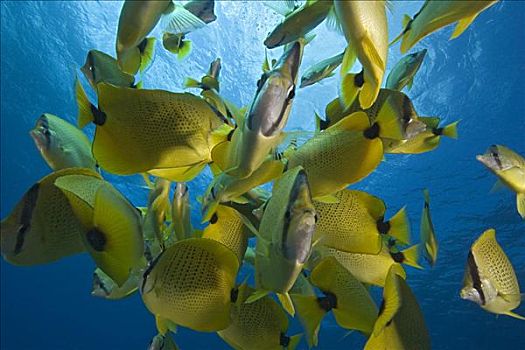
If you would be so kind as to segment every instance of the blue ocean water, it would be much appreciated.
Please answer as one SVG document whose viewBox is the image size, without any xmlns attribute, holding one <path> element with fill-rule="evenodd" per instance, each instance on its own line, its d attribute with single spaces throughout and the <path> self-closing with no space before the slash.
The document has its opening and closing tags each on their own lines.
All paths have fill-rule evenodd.
<svg viewBox="0 0 525 350">
<path fill-rule="evenodd" d="M 509 191 L 489 193 L 495 178 L 474 158 L 492 144 L 503 144 L 525 155 L 525 96 L 522 88 L 525 77 L 525 2 L 507 1 L 496 5 L 481 14 L 467 31 L 456 40 L 448 41 L 452 28 L 432 34 L 415 48 L 428 48 L 427 57 L 409 93 L 420 115 L 441 116 L 447 123 L 461 118 L 458 140 L 444 139 L 436 151 L 420 155 L 389 155 L 373 174 L 352 187 L 367 191 L 385 200 L 389 216 L 406 204 L 416 237 L 423 203 L 421 189 L 430 188 L 433 220 L 441 246 L 435 269 L 408 270 L 410 284 L 422 307 L 434 349 L 518 349 L 525 346 L 525 322 L 487 313 L 474 304 L 459 298 L 466 256 L 471 243 L 487 228 L 496 228 L 498 240 L 514 265 L 520 284 L 525 287 L 525 225 L 516 212 L 514 195 Z M 74 122 L 76 115 L 73 80 L 89 49 L 94 48 L 113 54 L 120 2 L 2 1 L 1 7 L 1 217 L 5 217 L 28 188 L 51 170 L 41 158 L 28 133 L 41 113 L 50 112 Z M 118 301 L 107 301 L 90 296 L 93 261 L 86 254 L 66 258 L 56 263 L 34 267 L 14 267 L 1 260 L 0 348 L 6 350 L 31 349 L 144 349 L 156 332 L 154 320 L 137 295 Z M 144 77 L 144 87 L 180 91 L 185 76 L 201 77 L 215 57 L 222 58 L 221 93 L 241 105 L 249 104 L 255 91 L 264 55 L 263 40 L 280 18 L 258 2 L 216 2 L 217 21 L 189 36 L 194 42 L 194 51 L 183 62 L 158 47 L 155 61 Z M 298 90 L 287 129 L 313 130 L 315 110 L 320 111 L 337 94 L 337 78 L 330 78 L 312 87 Z M 314 63 L 341 51 L 345 45 L 344 39 L 321 25 L 316 31 L 317 37 L 305 50 L 302 71 Z M 321 328 L 319 349 L 361 348 L 365 339 L 357 333 L 349 334 L 327 318 Z M 216 335 L 181 329 L 174 337 L 181 349 L 228 349 L 227 345 Z M 119 177 L 107 175 L 108 179 L 137 205 L 144 205 L 148 195 L 139 176 Z M 390 19 L 391 38 L 399 33 L 402 13 L 416 13 L 421 2 L 395 3 Z M 195 199 L 211 179 L 207 172 L 190 184 L 194 221 L 198 222 L 198 204 Z M 389 54 L 389 70 L 401 56 L 397 45 Z M 301 332 L 300 326 L 295 321 L 289 334 Z M 282 50 L 276 49 L 269 54 L 277 59 Z M 523 305 L 515 312 L 525 314 Z"/>
</svg>

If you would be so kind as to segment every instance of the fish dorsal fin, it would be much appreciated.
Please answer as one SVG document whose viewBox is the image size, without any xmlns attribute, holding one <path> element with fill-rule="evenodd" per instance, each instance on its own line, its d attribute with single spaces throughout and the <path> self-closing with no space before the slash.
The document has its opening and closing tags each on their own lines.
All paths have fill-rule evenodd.
<svg viewBox="0 0 525 350">
<path fill-rule="evenodd" d="M 187 33 L 198 29 L 204 27 L 206 23 L 189 11 L 180 5 L 175 5 L 174 9 L 171 13 L 164 15 L 161 19 L 161 25 L 164 31 L 170 33 L 174 34 Z"/>
<path fill-rule="evenodd" d="M 479 12 L 469 17 L 464 18 L 458 21 L 456 26 L 449 40 L 455 39 L 456 38 L 462 34 L 471 24 L 479 14 Z"/>
</svg>

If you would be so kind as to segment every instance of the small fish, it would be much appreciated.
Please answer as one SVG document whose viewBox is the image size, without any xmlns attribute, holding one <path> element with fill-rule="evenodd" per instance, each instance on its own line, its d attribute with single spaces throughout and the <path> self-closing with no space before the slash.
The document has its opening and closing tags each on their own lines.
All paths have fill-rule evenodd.
<svg viewBox="0 0 525 350">
<path fill-rule="evenodd" d="M 511 311 L 515 309 L 519 306 L 523 297 L 520 293 L 518 281 L 514 270 L 508 258 L 496 240 L 494 229 L 489 229 L 484 232 L 474 243 L 469 251 L 462 289 L 460 293 L 461 298 L 475 302 L 485 310 L 497 314 L 502 314 L 523 320 L 525 320 L 525 317 Z"/>
<path fill-rule="evenodd" d="M 237 256 L 241 265 L 248 245 L 248 240 L 255 230 L 249 221 L 234 209 L 223 205 L 219 205 L 210 220 L 209 225 L 203 230 L 202 238 L 212 239 L 220 242 L 232 250 Z"/>
<path fill-rule="evenodd" d="M 213 179 L 208 187 L 203 198 L 202 209 L 202 223 L 210 220 L 217 207 L 220 203 L 232 202 L 243 203 L 248 203 L 248 200 L 242 196 L 257 186 L 267 183 L 278 177 L 283 173 L 284 165 L 282 161 L 273 159 L 270 155 L 257 170 L 252 173 L 249 177 L 242 179 L 223 173 Z"/>
<path fill-rule="evenodd" d="M 145 271 L 140 289 L 144 303 L 148 309 L 157 318 L 157 328 L 161 334 L 166 334 L 169 322 L 198 331 L 208 332 L 223 330 L 231 324 L 230 314 L 234 300 L 232 291 L 235 286 L 235 281 L 239 267 L 239 262 L 236 256 L 229 248 L 214 240 L 202 238 L 190 238 L 176 243 L 163 252 Z"/>
<path fill-rule="evenodd" d="M 134 269 L 125 283 L 120 287 L 106 274 L 99 268 L 96 269 L 93 274 L 93 282 L 91 295 L 105 299 L 116 300 L 122 299 L 131 295 L 136 292 L 143 272 L 143 267 Z"/>
<path fill-rule="evenodd" d="M 203 99 L 188 93 L 172 93 L 168 91 L 124 88 L 102 83 L 98 84 L 98 108 L 91 104 L 78 80 L 76 84 L 77 101 L 79 108 L 78 126 L 83 127 L 91 121 L 97 126 L 93 145 L 93 154 L 102 168 L 109 172 L 121 175 L 147 172 L 153 175 L 175 181 L 187 181 L 195 177 L 211 160 L 211 151 L 215 145 L 226 140 L 231 128 L 220 119 Z"/>
<path fill-rule="evenodd" d="M 319 25 L 326 17 L 332 7 L 332 0 L 328 1 L 308 1 L 301 7 L 289 14 L 267 37 L 264 42 L 265 46 L 270 49 L 293 42 L 303 37 Z"/>
<path fill-rule="evenodd" d="M 356 95 L 359 90 L 358 98 L 360 105 L 363 109 L 369 108 L 375 101 L 382 83 L 384 73 L 386 68 L 388 48 L 388 30 L 386 14 L 386 1 L 345 1 L 335 0 L 334 4 L 335 14 L 348 43 L 341 71 L 342 77 L 351 69 L 356 57 L 363 66 L 362 82 L 357 87 L 351 84 L 342 84 L 341 90 L 350 90 L 344 93 Z"/>
<path fill-rule="evenodd" d="M 357 182 L 371 173 L 379 164 L 383 157 L 383 148 L 380 136 L 385 129 L 380 127 L 381 120 L 371 126 L 368 117 L 364 112 L 356 112 L 346 117 L 322 132 L 316 134 L 305 143 L 295 150 L 291 149 L 284 152 L 284 156 L 288 161 L 288 168 L 293 168 L 299 165 L 303 167 L 308 175 L 308 179 L 313 198 L 321 200 L 325 197 L 345 188 L 349 185 Z"/>
<path fill-rule="evenodd" d="M 43 113 L 38 119 L 34 128 L 30 131 L 30 135 L 45 161 L 54 171 L 63 169 L 76 167 L 87 168 L 94 170 L 96 169 L 96 162 L 91 153 L 91 143 L 85 134 L 76 127 L 63 119 L 51 114 Z"/>
<path fill-rule="evenodd" d="M 178 241 L 191 237 L 193 233 L 193 228 L 191 222 L 191 208 L 188 187 L 186 183 L 178 182 L 172 200 L 172 227 L 175 240 Z"/>
<path fill-rule="evenodd" d="M 304 45 L 303 41 L 297 41 L 286 51 L 271 71 L 264 73 L 257 84 L 258 88 L 252 104 L 246 117 L 233 134 L 231 142 L 222 144 L 214 151 L 213 156 L 214 162 L 219 158 L 226 159 L 218 162 L 228 164 L 224 170 L 227 174 L 241 178 L 246 178 L 258 169 L 271 152 L 281 143 L 284 135 L 282 131 L 286 124 L 290 113 L 295 93 L 299 67 L 301 62 Z"/>
<path fill-rule="evenodd" d="M 423 209 L 421 216 L 420 233 L 422 245 L 421 246 L 423 253 L 423 255 L 432 267 L 436 264 L 438 249 L 438 245 L 430 213 L 430 197 L 428 189 L 423 190 L 425 201 Z"/>
<path fill-rule="evenodd" d="M 346 329 L 358 330 L 367 336 L 371 334 L 378 312 L 375 304 L 367 289 L 333 257 L 329 257 L 322 260 L 312 271 L 310 277 L 311 283 L 322 291 L 322 296 L 297 294 L 292 296 L 298 312 L 299 318 L 305 329 L 309 346 L 317 346 L 321 321 L 328 312 L 332 311 L 337 324 Z"/>
<path fill-rule="evenodd" d="M 476 156 L 476 159 L 482 163 L 498 177 L 499 181 L 508 187 L 513 191 L 517 193 L 517 209 L 521 217 L 525 219 L 525 159 L 520 155 L 506 147 L 501 145 L 491 145 L 485 154 Z"/>
<path fill-rule="evenodd" d="M 216 20 L 216 16 L 214 12 L 214 0 L 195 0 L 187 2 L 183 5 L 184 9 L 194 16 L 194 17 L 189 16 L 185 11 L 180 11 L 185 15 L 181 16 L 180 15 L 174 16 L 177 26 L 174 26 L 163 34 L 163 45 L 165 49 L 177 55 L 178 59 L 181 60 L 188 56 L 192 49 L 192 41 L 187 39 L 186 38 L 186 34 Z M 187 27 L 187 23 L 191 23 L 191 25 Z M 191 20 L 188 22 L 187 17 Z M 181 30 L 181 32 L 177 32 L 177 30 Z"/>
<path fill-rule="evenodd" d="M 344 56 L 344 52 L 334 56 L 321 61 L 308 68 L 306 72 L 302 75 L 301 80 L 300 89 L 314 84 L 326 78 L 333 76 L 333 72 L 342 62 Z"/>
<path fill-rule="evenodd" d="M 119 18 L 116 46 L 118 63 L 124 72 L 134 75 L 139 71 L 143 72 L 151 62 L 153 58 L 154 50 L 155 38 L 146 38 L 162 18 L 162 31 L 174 34 L 185 33 L 203 27 L 206 23 L 189 11 L 181 4 L 172 2 L 171 0 L 149 1 L 144 1 L 128 0 L 124 2 Z"/>
<path fill-rule="evenodd" d="M 410 228 L 408 219 L 404 208 L 400 209 L 389 221 L 385 220 L 386 206 L 382 200 L 365 192 L 345 189 L 334 194 L 332 203 L 324 203 L 320 201 L 314 202 L 319 219 L 313 240 L 320 240 L 323 245 L 343 251 L 352 253 L 375 254 L 381 253 L 383 237 L 392 237 L 404 244 L 408 244 L 410 240 Z"/>
<path fill-rule="evenodd" d="M 66 196 L 76 216 L 87 230 L 80 236 L 87 250 L 99 268 L 113 280 L 121 288 L 131 276 L 133 269 L 144 267 L 145 263 L 143 255 L 144 251 L 144 243 L 141 224 L 142 220 L 140 212 L 119 192 L 109 183 L 97 177 L 84 175 L 66 175 L 55 180 L 55 184 Z"/>
<path fill-rule="evenodd" d="M 256 290 L 250 288 L 245 282 L 235 290 L 236 297 L 231 315 L 232 321 L 229 327 L 217 333 L 220 337 L 236 350 L 294 350 L 300 341 L 301 335 L 290 336 L 286 335 L 289 326 L 289 322 L 287 317 L 280 306 L 271 297 L 266 296 L 252 303 L 246 303 L 247 298 Z"/>
<path fill-rule="evenodd" d="M 373 331 L 365 346 L 364 350 L 404 350 L 409 349 L 428 350 L 431 348 L 430 339 L 423 315 L 416 298 L 405 280 L 405 275 L 399 265 L 395 264 L 390 268 L 383 292 L 383 299 Z"/>
<path fill-rule="evenodd" d="M 94 90 L 97 91 L 97 83 L 104 82 L 117 86 L 126 87 L 136 87 L 134 83 L 136 81 L 132 75 L 122 72 L 116 59 L 109 55 L 101 51 L 95 50 L 89 50 L 84 66 L 80 69 Z"/>
<path fill-rule="evenodd" d="M 498 1 L 429 1 L 427 0 L 416 15 L 412 19 L 405 15 L 404 28 L 403 32 L 392 42 L 395 43 L 402 38 L 401 51 L 404 54 L 409 50 L 417 43 L 428 35 L 450 24 L 457 22 L 457 26 L 449 39 L 453 39 L 461 35 L 470 25 L 480 13 L 496 3 Z"/>
<path fill-rule="evenodd" d="M 387 89 L 400 91 L 406 86 L 411 89 L 415 75 L 416 75 L 423 61 L 427 51 L 427 49 L 423 49 L 423 50 L 407 55 L 401 58 L 392 69 L 389 74 L 387 78 L 385 88 Z"/>
<path fill-rule="evenodd" d="M 146 258 L 150 261 L 154 259 L 165 247 L 165 222 L 167 213 L 170 211 L 169 192 L 170 188 L 170 181 L 161 178 L 157 178 L 149 194 L 147 209 L 142 222 L 143 233 L 146 249 Z"/>
<path fill-rule="evenodd" d="M 148 350 L 177 350 L 179 349 L 172 338 L 173 337 L 167 333 L 163 335 L 161 334 L 157 334 L 151 341 L 149 345 Z"/>
<path fill-rule="evenodd" d="M 443 127 L 439 127 L 440 118 L 436 117 L 419 117 L 416 119 L 426 125 L 425 130 L 415 134 L 405 140 L 400 140 L 384 139 L 383 142 L 385 153 L 400 154 L 418 154 L 428 152 L 434 150 L 439 146 L 442 135 L 456 140 L 458 136 L 457 127 L 459 121 L 453 122 Z"/>
<path fill-rule="evenodd" d="M 397 253 L 394 253 L 384 244 L 379 254 L 372 254 L 350 253 L 327 247 L 320 244 L 314 248 L 308 264 L 309 268 L 315 267 L 321 259 L 328 256 L 332 256 L 356 278 L 363 283 L 383 287 L 385 283 L 388 272 L 391 266 L 397 263 L 401 263 L 418 268 L 422 267 L 418 264 L 419 254 L 419 246 L 415 245 Z"/>
<path fill-rule="evenodd" d="M 311 198 L 307 175 L 302 167 L 295 167 L 283 174 L 276 183 L 272 191 L 272 196 L 269 200 L 261 220 L 256 247 L 255 271 L 256 284 L 258 291 L 251 296 L 248 301 L 253 301 L 271 292 L 275 292 L 287 312 L 292 315 L 295 311 L 288 292 L 294 284 L 309 256 L 312 243 L 312 239 L 316 226 L 317 216 Z"/>
<path fill-rule="evenodd" d="M 3 258 L 8 262 L 15 265 L 26 266 L 49 263 L 70 255 L 81 253 L 86 250 L 80 237 L 86 234 L 86 230 L 79 219 L 75 216 L 68 200 L 61 190 L 54 185 L 55 180 L 61 177 L 76 174 L 84 174 L 100 180 L 100 175 L 92 170 L 76 168 L 69 168 L 54 172 L 41 179 L 29 189 L 8 216 L 1 220 L 0 241 L 0 248 Z"/>
</svg>

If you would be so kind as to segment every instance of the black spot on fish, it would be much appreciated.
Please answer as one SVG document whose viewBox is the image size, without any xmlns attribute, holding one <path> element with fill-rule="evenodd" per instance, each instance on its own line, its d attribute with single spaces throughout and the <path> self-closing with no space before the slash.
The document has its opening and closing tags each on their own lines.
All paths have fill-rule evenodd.
<svg viewBox="0 0 525 350">
<path fill-rule="evenodd" d="M 407 123 L 411 120 L 413 113 L 413 106 L 408 96 L 404 95 L 403 94 L 402 111 L 402 120 L 406 123 Z"/>
<path fill-rule="evenodd" d="M 147 46 L 148 40 L 147 38 L 146 38 L 141 41 L 141 42 L 137 47 L 139 50 L 141 54 L 143 54 Z"/>
<path fill-rule="evenodd" d="M 405 257 L 403 253 L 401 252 L 390 252 L 390 254 L 394 261 L 398 263 L 403 263 L 405 261 Z"/>
<path fill-rule="evenodd" d="M 239 292 L 238 288 L 233 288 L 230 293 L 230 300 L 233 304 L 234 303 L 236 302 L 238 298 L 238 294 Z"/>
<path fill-rule="evenodd" d="M 388 233 L 391 227 L 390 223 L 388 221 L 386 222 L 383 221 L 384 218 L 380 218 L 377 222 L 377 228 L 380 234 L 384 234 L 383 235 Z"/>
<path fill-rule="evenodd" d="M 280 333 L 280 345 L 286 348 L 289 346 L 290 341 L 290 337 L 283 333 Z"/>
<path fill-rule="evenodd" d="M 380 128 L 378 124 L 379 123 L 374 123 L 370 128 L 366 129 L 363 133 L 364 137 L 368 139 L 374 139 L 378 137 L 379 135 Z"/>
<path fill-rule="evenodd" d="M 31 221 L 34 208 L 35 208 L 39 193 L 39 185 L 40 184 L 36 183 L 27 191 L 24 197 L 23 202 L 23 206 L 19 222 L 20 226 L 17 232 L 16 242 L 14 250 L 14 254 L 16 255 L 20 253 L 23 247 L 25 240 L 25 236 L 28 230 L 31 226 Z"/>
<path fill-rule="evenodd" d="M 210 224 L 214 224 L 218 221 L 218 217 L 217 213 L 214 213 L 210 219 Z"/>
<path fill-rule="evenodd" d="M 107 242 L 105 235 L 105 234 L 96 228 L 93 228 L 86 233 L 86 238 L 88 242 L 93 249 L 98 252 L 104 251 L 105 246 Z"/>
<path fill-rule="evenodd" d="M 429 209 L 429 203 L 427 202 L 424 203 L 424 208 L 427 209 Z"/>
<path fill-rule="evenodd" d="M 490 153 L 491 151 L 491 156 L 493 157 L 496 162 L 499 169 L 503 168 L 499 154 L 498 149 L 496 145 L 491 145 L 489 149 Z"/>
<path fill-rule="evenodd" d="M 319 120 L 319 126 L 320 130 L 324 130 L 328 128 L 330 125 L 330 120 L 327 116 L 326 119 L 327 120 Z"/>
<path fill-rule="evenodd" d="M 92 104 L 90 104 L 91 111 L 93 115 L 94 118 L 93 123 L 96 125 L 100 126 L 104 125 L 107 117 L 106 114 Z"/>
<path fill-rule="evenodd" d="M 232 129 L 228 134 L 227 136 L 227 140 L 230 141 L 231 141 L 233 134 L 235 130 L 236 129 Z"/>
<path fill-rule="evenodd" d="M 96 71 L 92 52 L 90 51 L 87 58 L 88 60 L 88 68 L 92 75 L 93 80 L 96 84 L 97 81 L 96 76 Z"/>
<path fill-rule="evenodd" d="M 434 128 L 432 129 L 432 133 L 437 136 L 441 136 L 443 132 L 443 129 L 445 129 L 441 127 L 439 128 Z"/>
<path fill-rule="evenodd" d="M 303 269 L 302 271 L 302 275 L 305 277 L 308 277 L 309 276 L 308 271 Z"/>
<path fill-rule="evenodd" d="M 336 295 L 330 292 L 327 292 L 323 291 L 324 296 L 322 297 L 318 297 L 317 300 L 319 307 L 325 311 L 328 312 L 334 308 L 337 308 L 337 299 Z"/>
<path fill-rule="evenodd" d="M 389 238 L 387 244 L 389 248 L 391 248 L 395 246 L 396 244 L 396 240 L 392 238 Z"/>
<path fill-rule="evenodd" d="M 360 88 L 364 85 L 364 70 L 361 71 L 361 72 L 356 75 L 355 74 L 354 81 L 354 85 Z"/>
<path fill-rule="evenodd" d="M 472 279 L 473 283 L 473 287 L 478 291 L 482 304 L 483 305 L 485 305 L 486 300 L 484 295 L 478 269 L 473 255 L 471 250 L 469 250 L 467 262 L 468 266 L 468 269 Z"/>
</svg>

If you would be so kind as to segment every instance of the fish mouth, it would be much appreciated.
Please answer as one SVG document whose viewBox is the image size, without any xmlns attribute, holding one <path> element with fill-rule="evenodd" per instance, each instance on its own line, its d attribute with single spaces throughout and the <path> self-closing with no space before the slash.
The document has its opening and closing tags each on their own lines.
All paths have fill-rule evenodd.
<svg viewBox="0 0 525 350">
<path fill-rule="evenodd" d="M 34 129 L 29 132 L 29 133 L 35 144 L 37 148 L 40 152 L 46 151 L 48 147 L 48 141 L 45 135 L 38 130 Z"/>
</svg>

